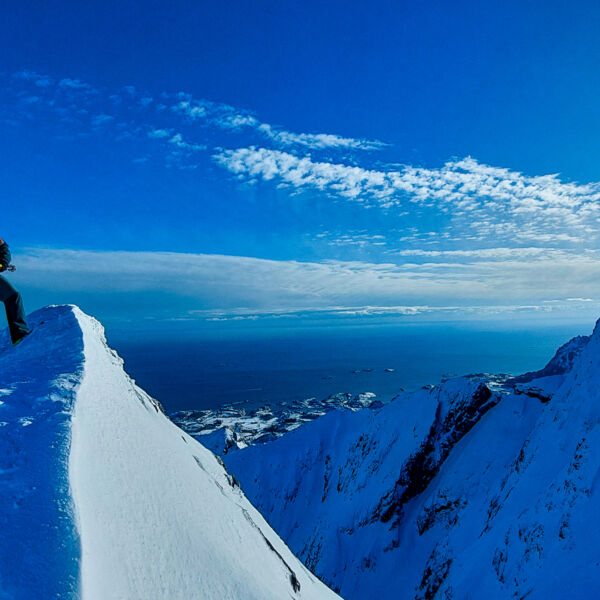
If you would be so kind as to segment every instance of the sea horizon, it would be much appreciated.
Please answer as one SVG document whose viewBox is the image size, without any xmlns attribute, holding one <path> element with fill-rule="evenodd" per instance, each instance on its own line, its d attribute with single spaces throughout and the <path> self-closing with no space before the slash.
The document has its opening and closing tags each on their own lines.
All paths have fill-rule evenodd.
<svg viewBox="0 0 600 600">
<path fill-rule="evenodd" d="M 355 394 L 373 392 L 380 401 L 387 402 L 401 392 L 440 382 L 444 378 L 484 372 L 495 374 L 518 374 L 542 368 L 561 345 L 576 335 L 589 335 L 594 323 L 571 322 L 505 321 L 378 324 L 368 326 L 267 329 L 262 328 L 228 329 L 205 331 L 200 330 L 169 336 L 165 333 L 149 330 L 130 335 L 126 329 L 108 330 L 109 341 L 125 361 L 125 369 L 141 387 L 161 402 L 168 413 L 184 410 L 215 409 L 227 404 L 244 404 L 250 409 L 266 404 L 274 405 L 314 397 L 320 399 L 339 393 Z"/>
</svg>

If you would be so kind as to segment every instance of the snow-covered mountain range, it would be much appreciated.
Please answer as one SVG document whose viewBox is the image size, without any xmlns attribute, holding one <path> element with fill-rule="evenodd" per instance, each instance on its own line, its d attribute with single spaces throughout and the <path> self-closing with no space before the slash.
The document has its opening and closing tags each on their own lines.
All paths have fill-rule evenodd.
<svg viewBox="0 0 600 600">
<path fill-rule="evenodd" d="M 393 599 L 589 599 L 600 595 L 600 324 L 589 337 L 579 337 L 564 345 L 543 370 L 513 378 L 463 377 L 399 396 L 391 403 L 375 410 L 332 412 L 271 442 L 224 455 L 227 468 L 239 479 L 243 490 L 300 559 L 346 600 Z"/>
<path fill-rule="evenodd" d="M 333 410 L 345 410 L 356 411 L 365 408 L 380 408 L 382 404 L 373 393 L 367 392 L 353 396 L 347 393 L 341 393 L 330 396 L 322 400 L 313 397 L 298 401 L 286 402 L 276 405 L 265 405 L 255 409 L 246 409 L 242 403 L 230 404 L 214 409 L 179 411 L 170 415 L 171 419 L 189 434 L 195 437 L 206 447 L 218 454 L 225 454 L 232 450 L 241 449 L 253 444 L 270 442 L 308 422 L 315 420 Z"/>
<path fill-rule="evenodd" d="M 581 599 L 600 596 L 600 390 L 600 324 L 590 336 L 580 336 L 561 347 L 545 369 L 515 377 L 481 375 L 455 378 L 412 392 L 405 392 L 384 406 L 370 396 L 333 398 L 244 414 L 233 406 L 220 413 L 180 413 L 179 420 L 191 430 L 187 434 L 164 415 L 160 406 L 129 378 L 118 355 L 107 346 L 101 324 L 72 306 L 55 306 L 29 316 L 34 332 L 14 349 L 4 331 L 0 338 L 0 600 L 59 599 L 105 600 L 222 599 L 237 600 L 338 599 L 311 571 L 346 600 Z M 199 443 L 194 436 L 210 442 L 223 460 Z"/>
<path fill-rule="evenodd" d="M 230 600 L 334 599 L 339 598 L 303 566 L 245 497 L 235 479 L 226 472 L 221 460 L 176 426 L 163 413 L 159 404 L 139 388 L 125 373 L 121 359 L 107 345 L 101 325 L 74 306 L 54 306 L 28 316 L 34 332 L 14 349 L 4 331 L 0 339 L 0 599 L 165 600 L 179 599 Z"/>
</svg>

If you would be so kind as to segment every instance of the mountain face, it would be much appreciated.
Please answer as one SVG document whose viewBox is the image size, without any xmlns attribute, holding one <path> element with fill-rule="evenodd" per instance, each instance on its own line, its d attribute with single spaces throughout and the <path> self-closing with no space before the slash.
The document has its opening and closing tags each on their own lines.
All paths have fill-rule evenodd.
<svg viewBox="0 0 600 600">
<path fill-rule="evenodd" d="M 400 396 L 391 404 L 360 410 L 333 410 L 294 429 L 285 416 L 271 415 L 277 439 L 225 454 L 226 464 L 166 418 L 159 405 L 126 375 L 121 359 L 106 344 L 101 325 L 73 306 L 49 307 L 29 316 L 34 333 L 13 349 L 5 331 L 0 338 L 0 600 L 81 598 L 85 600 L 197 598 L 235 600 L 338 599 L 308 568 L 348 600 L 395 599 L 589 599 L 600 595 L 600 324 L 591 336 L 579 337 L 564 345 L 544 369 L 507 380 L 478 376 L 454 379 Z M 245 494 L 269 521 L 270 526 L 246 498 Z"/>
<path fill-rule="evenodd" d="M 304 563 L 347 600 L 379 598 L 424 599 L 589 599 L 600 595 L 600 394 L 600 324 L 591 336 L 576 338 L 561 348 L 545 369 L 509 380 L 499 387 L 481 378 L 458 378 L 415 392 L 402 394 L 392 403 L 374 411 L 333 412 L 270 443 L 254 446 L 224 456 L 228 469 L 236 476 L 248 497 Z"/>
<path fill-rule="evenodd" d="M 0 535 L 0 600 L 16 600 L 81 598 L 85 600 L 166 600 L 184 598 L 244 600 L 318 599 L 331 600 L 339 597 L 312 575 L 295 557 L 245 497 L 235 479 L 224 469 L 222 461 L 167 419 L 159 406 L 124 373 L 122 360 L 107 346 L 101 325 L 74 306 L 46 308 L 28 317 L 34 331 L 18 347 L 11 347 L 5 332 L 0 339 L 0 429 L 0 499 L 2 503 Z"/>
</svg>

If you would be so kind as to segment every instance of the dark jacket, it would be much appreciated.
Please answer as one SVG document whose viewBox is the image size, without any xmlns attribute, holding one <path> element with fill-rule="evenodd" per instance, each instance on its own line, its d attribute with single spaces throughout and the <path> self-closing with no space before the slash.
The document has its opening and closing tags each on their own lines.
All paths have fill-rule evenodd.
<svg viewBox="0 0 600 600">
<path fill-rule="evenodd" d="M 10 263 L 11 259 L 11 254 L 8 246 L 6 242 L 0 238 L 0 272 L 5 271 Z"/>
</svg>

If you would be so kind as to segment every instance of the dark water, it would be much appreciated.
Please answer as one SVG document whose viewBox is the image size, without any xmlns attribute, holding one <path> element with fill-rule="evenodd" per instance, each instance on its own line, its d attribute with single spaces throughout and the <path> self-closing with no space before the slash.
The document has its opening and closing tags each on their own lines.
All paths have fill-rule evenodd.
<svg viewBox="0 0 600 600">
<path fill-rule="evenodd" d="M 109 341 L 126 361 L 126 369 L 146 391 L 161 401 L 167 411 L 216 407 L 229 402 L 245 402 L 252 405 L 313 397 L 322 397 L 341 392 L 375 392 L 380 399 L 390 399 L 402 389 L 414 389 L 429 383 L 436 383 L 444 376 L 483 372 L 516 374 L 540 368 L 549 360 L 559 346 L 575 335 L 589 332 L 586 327 L 572 325 L 505 328 L 491 325 L 426 325 L 394 327 L 308 330 L 263 333 L 249 332 L 246 336 L 204 339 L 201 334 L 174 338 L 153 338 L 151 334 L 138 334 L 134 340 L 123 334 L 109 336 Z"/>
</svg>

